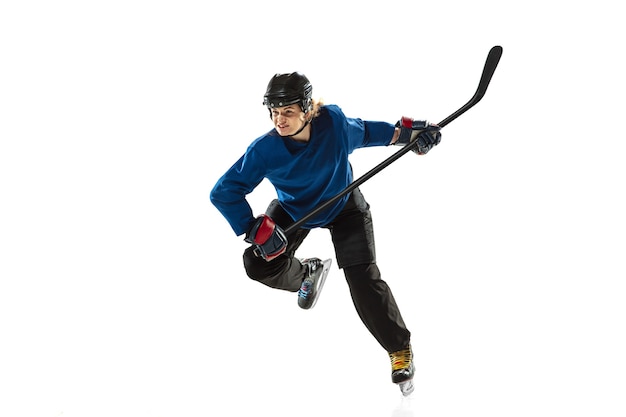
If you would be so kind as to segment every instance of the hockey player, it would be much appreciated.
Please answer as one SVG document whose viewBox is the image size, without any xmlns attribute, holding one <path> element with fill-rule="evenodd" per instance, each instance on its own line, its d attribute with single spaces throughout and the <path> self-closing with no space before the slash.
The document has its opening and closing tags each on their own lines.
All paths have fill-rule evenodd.
<svg viewBox="0 0 626 417">
<path fill-rule="evenodd" d="M 236 235 L 245 235 L 245 241 L 252 245 L 244 251 L 243 262 L 248 277 L 270 287 L 298 293 L 298 305 L 305 309 L 313 307 L 318 299 L 330 266 L 330 260 L 296 258 L 294 254 L 312 228 L 329 229 L 339 269 L 343 269 L 355 308 L 364 324 L 389 355 L 392 365 L 392 382 L 398 384 L 405 395 L 411 393 L 414 370 L 409 333 L 389 286 L 382 279 L 376 261 L 373 228 L 369 205 L 358 188 L 286 236 L 284 230 L 320 204 L 337 195 L 351 183 L 353 175 L 348 157 L 355 149 L 374 146 L 404 145 L 417 140 L 416 154 L 425 154 L 440 142 L 441 136 L 438 126 L 425 122 L 404 118 L 395 124 L 346 117 L 337 105 L 326 105 L 312 98 L 312 85 L 304 74 L 294 73 L 274 75 L 268 84 L 263 103 L 268 109 L 274 128 L 252 142 L 242 157 L 217 181 L 210 195 L 211 201 L 228 221 Z M 277 191 L 277 199 L 272 201 L 264 214 L 255 218 L 246 198 L 266 177 Z"/>
</svg>

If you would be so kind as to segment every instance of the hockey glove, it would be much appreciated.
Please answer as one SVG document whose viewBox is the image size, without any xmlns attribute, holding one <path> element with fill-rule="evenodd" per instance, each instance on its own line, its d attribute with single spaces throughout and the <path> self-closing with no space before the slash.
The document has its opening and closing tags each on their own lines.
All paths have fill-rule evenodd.
<svg viewBox="0 0 626 417">
<path fill-rule="evenodd" d="M 258 256 L 269 262 L 286 251 L 287 243 L 287 239 L 285 234 L 281 227 L 274 222 L 268 215 L 260 215 L 256 220 L 250 231 L 246 234 L 245 241 L 255 246 L 254 253 Z"/>
<path fill-rule="evenodd" d="M 424 120 L 416 120 L 406 117 L 402 117 L 396 124 L 395 126 L 400 128 L 400 133 L 398 139 L 394 144 L 397 145 L 404 146 L 417 140 L 417 146 L 412 150 L 416 153 L 423 156 L 435 146 L 440 143 L 441 139 L 440 127 L 438 125 L 432 124 Z"/>
</svg>

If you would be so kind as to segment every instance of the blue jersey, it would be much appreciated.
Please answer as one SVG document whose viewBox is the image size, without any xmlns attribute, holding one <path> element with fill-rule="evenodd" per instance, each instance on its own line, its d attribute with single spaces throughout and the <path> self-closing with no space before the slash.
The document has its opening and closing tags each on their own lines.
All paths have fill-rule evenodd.
<svg viewBox="0 0 626 417">
<path fill-rule="evenodd" d="M 227 220 L 237 236 L 247 232 L 255 220 L 252 210 L 246 199 L 246 195 L 251 193 L 266 177 L 274 187 L 280 204 L 294 220 L 298 220 L 318 206 L 344 190 L 354 180 L 348 157 L 356 148 L 390 145 L 395 126 L 386 122 L 364 121 L 359 118 L 347 118 L 337 105 L 326 105 L 321 107 L 319 115 L 312 120 L 309 142 L 299 142 L 287 137 L 281 137 L 274 129 L 253 141 L 244 154 L 217 182 L 210 194 L 211 201 Z M 307 228 L 321 227 L 332 221 L 343 208 L 348 198 L 346 196 L 301 226 Z"/>
</svg>

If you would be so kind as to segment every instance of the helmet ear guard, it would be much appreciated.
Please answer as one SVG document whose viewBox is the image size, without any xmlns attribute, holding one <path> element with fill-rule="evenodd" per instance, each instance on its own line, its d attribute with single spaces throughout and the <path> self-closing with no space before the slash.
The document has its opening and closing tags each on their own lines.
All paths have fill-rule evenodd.
<svg viewBox="0 0 626 417">
<path fill-rule="evenodd" d="M 277 74 L 273 76 L 268 85 L 264 98 L 263 103 L 269 110 L 271 115 L 272 108 L 288 106 L 297 103 L 305 114 L 312 109 L 312 86 L 307 77 L 298 72 L 285 74 Z"/>
</svg>

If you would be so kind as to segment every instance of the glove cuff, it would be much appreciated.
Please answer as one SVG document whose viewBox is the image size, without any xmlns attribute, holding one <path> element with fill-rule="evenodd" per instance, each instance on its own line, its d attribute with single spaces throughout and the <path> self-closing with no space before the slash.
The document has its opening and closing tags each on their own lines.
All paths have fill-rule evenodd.
<svg viewBox="0 0 626 417">
<path fill-rule="evenodd" d="M 415 120 L 409 117 L 403 116 L 394 126 L 400 128 L 400 132 L 397 141 L 393 144 L 397 145 L 404 146 L 408 144 L 413 141 L 422 130 L 426 129 L 430 126 L 427 120 Z"/>
</svg>

